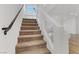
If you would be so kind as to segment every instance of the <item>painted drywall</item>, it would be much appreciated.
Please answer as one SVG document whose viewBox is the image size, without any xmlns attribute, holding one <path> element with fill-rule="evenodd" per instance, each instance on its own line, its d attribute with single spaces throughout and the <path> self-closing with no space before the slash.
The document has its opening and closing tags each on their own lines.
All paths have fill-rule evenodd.
<svg viewBox="0 0 79 59">
<path fill-rule="evenodd" d="M 64 24 L 63 27 L 64 25 L 64 30 L 68 33 L 76 34 L 76 22 L 75 18 L 72 18 L 70 19 L 62 24 Z"/>
<path fill-rule="evenodd" d="M 77 15 L 76 20 L 76 34 L 79 34 L 79 15 Z"/>
<path fill-rule="evenodd" d="M 47 5 L 46 4 L 46 8 L 48 8 L 50 8 L 48 9 L 45 10 L 49 10 L 50 11 L 46 11 L 44 10 L 45 8 L 43 7 L 41 6 L 43 5 L 39 5 L 38 13 L 40 13 L 38 16 L 39 20 L 41 23 L 40 22 L 41 25 L 40 26 L 43 33 L 44 35 L 44 37 L 45 37 L 48 39 L 44 39 L 48 42 L 49 41 L 51 41 L 51 44 L 48 43 L 48 47 L 53 48 L 53 51 L 51 48 L 50 50 L 52 53 L 57 54 L 61 54 L 65 53 L 63 54 L 69 53 L 68 48 L 69 50 L 68 41 L 68 40 L 70 36 L 70 34 L 63 30 L 65 29 L 63 26 L 63 22 L 66 20 L 63 20 L 63 18 L 59 16 L 58 17 L 59 13 L 58 15 L 52 13 L 53 12 L 53 8 L 56 8 L 52 5 L 53 6 L 52 9 Z M 69 24 L 66 26 L 65 27 L 69 29 L 71 29 L 67 27 L 69 25 L 71 24 Z M 45 32 L 44 31 L 45 29 L 46 33 L 46 34 L 44 34 Z M 49 40 L 47 37 L 46 36 L 50 37 L 49 38 Z M 42 9 L 43 12 L 41 12 Z M 60 26 L 57 25 L 60 24 Z M 43 25 L 44 28 L 42 28 Z M 50 10 L 49 9 L 51 9 L 51 12 Z M 64 23 L 66 24 L 68 23 Z M 61 10 L 62 10 L 62 9 L 61 8 Z M 58 10 L 57 11 L 58 13 Z M 45 15 L 44 13 L 45 12 Z M 51 16 L 50 14 L 51 13 Z M 63 15 L 63 14 L 62 13 L 62 15 Z M 54 15 L 54 16 L 53 17 L 53 15 Z M 55 22 L 55 23 L 54 24 L 54 22 Z M 74 25 L 74 24 L 73 23 L 73 25 Z M 66 29 L 66 30 L 67 30 L 68 29 Z M 73 30 L 72 31 L 73 33 Z"/>
<path fill-rule="evenodd" d="M 70 33 L 74 34 L 74 33 L 79 34 L 79 23 L 78 22 L 79 22 L 79 20 L 78 21 L 79 17 L 78 16 L 79 15 L 79 4 L 75 4 L 75 5 L 74 4 L 64 4 L 63 6 L 62 4 L 50 4 L 49 6 L 48 4 L 42 5 L 42 7 L 41 8 L 43 8 L 49 16 L 56 20 L 55 21 L 63 24 L 65 23 L 65 27 L 63 28 L 66 30 Z M 76 25 L 74 24 L 74 22 L 73 22 L 73 18 L 76 23 Z M 72 26 L 71 23 L 73 23 Z M 73 28 L 71 29 L 71 28 Z M 71 20 L 72 19 L 72 20 Z M 71 22 L 70 22 L 71 21 Z M 71 25 L 71 26 L 70 26 Z M 75 30 L 76 29 L 76 30 Z"/>
<path fill-rule="evenodd" d="M 23 5 L 17 4 L 9 4 L 5 5 L 7 4 L 3 4 L 1 5 L 0 6 L 0 53 L 15 53 L 15 47 L 17 42 L 17 38 L 19 34 L 20 27 L 22 19 L 23 11 L 21 11 L 21 12 L 13 25 L 11 29 L 7 34 L 8 35 L 4 35 L 4 31 L 1 29 L 4 27 L 8 27 L 11 22 L 21 7 Z"/>
</svg>

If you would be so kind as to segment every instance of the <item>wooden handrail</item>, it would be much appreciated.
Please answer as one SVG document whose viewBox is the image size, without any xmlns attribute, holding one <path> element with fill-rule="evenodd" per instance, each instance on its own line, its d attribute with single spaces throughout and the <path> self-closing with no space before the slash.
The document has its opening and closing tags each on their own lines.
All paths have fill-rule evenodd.
<svg viewBox="0 0 79 59">
<path fill-rule="evenodd" d="M 7 33 L 12 27 L 14 23 L 21 11 L 23 7 L 23 4 L 22 6 L 14 18 L 8 27 L 5 27 L 1 29 L 4 30 L 4 35 L 8 34 Z"/>
</svg>

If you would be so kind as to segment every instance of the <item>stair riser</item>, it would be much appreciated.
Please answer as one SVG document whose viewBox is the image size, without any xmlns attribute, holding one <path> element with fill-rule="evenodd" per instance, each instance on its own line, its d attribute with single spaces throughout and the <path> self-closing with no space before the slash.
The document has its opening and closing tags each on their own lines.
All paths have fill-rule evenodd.
<svg viewBox="0 0 79 59">
<path fill-rule="evenodd" d="M 38 24 L 32 23 L 34 24 L 28 23 L 30 24 L 24 23 L 23 22 L 22 26 L 38 26 Z"/>
<path fill-rule="evenodd" d="M 38 23 L 35 21 L 22 21 L 22 23 Z"/>
<path fill-rule="evenodd" d="M 30 50 L 38 48 L 45 48 L 46 47 L 46 43 L 44 44 L 38 45 L 29 47 L 17 48 L 16 46 L 16 53 L 20 53 L 21 52 Z"/>
<path fill-rule="evenodd" d="M 23 38 L 18 38 L 18 43 L 30 41 L 37 40 L 43 40 L 43 36 L 39 37 L 35 37 Z"/>
<path fill-rule="evenodd" d="M 30 31 L 28 32 L 20 32 L 20 35 L 30 35 L 37 34 L 41 34 L 41 31 Z"/>
<path fill-rule="evenodd" d="M 36 21 L 36 19 L 23 19 L 25 22 L 27 20 L 32 21 Z"/>
<path fill-rule="evenodd" d="M 21 30 L 38 30 L 40 28 L 38 27 L 21 27 Z"/>
<path fill-rule="evenodd" d="M 31 20 L 24 20 L 21 22 L 33 23 L 37 23 L 36 19 L 35 21 Z"/>
</svg>

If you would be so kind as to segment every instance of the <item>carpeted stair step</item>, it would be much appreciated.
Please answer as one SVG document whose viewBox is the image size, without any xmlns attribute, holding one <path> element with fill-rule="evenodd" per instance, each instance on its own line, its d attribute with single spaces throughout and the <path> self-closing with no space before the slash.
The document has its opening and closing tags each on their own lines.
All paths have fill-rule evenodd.
<svg viewBox="0 0 79 59">
<path fill-rule="evenodd" d="M 20 35 L 30 35 L 37 34 L 41 34 L 41 31 L 39 30 L 21 30 L 20 33 Z"/>
<path fill-rule="evenodd" d="M 16 47 L 17 48 L 21 48 L 28 47 L 41 45 L 45 44 L 47 43 L 43 40 L 34 40 L 32 41 L 22 42 L 17 44 Z"/>
<path fill-rule="evenodd" d="M 43 35 L 39 34 L 37 35 L 20 35 L 18 38 L 18 43 L 21 42 L 31 41 L 36 40 L 43 40 Z"/>
<path fill-rule="evenodd" d="M 46 43 L 38 45 L 36 45 L 27 47 L 17 48 L 16 46 L 16 53 L 25 51 L 33 49 L 37 48 L 35 49 L 40 48 L 46 48 Z"/>
<path fill-rule="evenodd" d="M 23 17 L 23 20 L 31 20 L 36 21 L 36 19 L 24 19 Z"/>
<path fill-rule="evenodd" d="M 22 26 L 38 26 L 38 24 L 36 23 L 22 23 Z"/>
<path fill-rule="evenodd" d="M 23 26 L 22 25 L 21 30 L 38 30 L 40 28 L 37 26 Z"/>
<path fill-rule="evenodd" d="M 33 48 L 25 50 L 27 51 L 19 52 L 21 54 L 49 54 L 50 53 L 48 49 L 46 48 L 36 47 L 38 48 Z"/>
<path fill-rule="evenodd" d="M 37 21 L 35 20 L 24 20 L 21 22 L 26 23 L 37 23 Z"/>
</svg>

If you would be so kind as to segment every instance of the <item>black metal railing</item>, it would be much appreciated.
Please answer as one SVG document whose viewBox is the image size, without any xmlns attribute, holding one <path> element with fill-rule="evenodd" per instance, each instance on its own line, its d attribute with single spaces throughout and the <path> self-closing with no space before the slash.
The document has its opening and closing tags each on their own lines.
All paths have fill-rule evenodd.
<svg viewBox="0 0 79 59">
<path fill-rule="evenodd" d="M 5 27 L 1 29 L 4 30 L 4 35 L 8 34 L 7 33 L 12 27 L 14 23 L 21 11 L 23 7 L 23 4 L 22 6 L 14 18 L 8 27 Z"/>
</svg>

